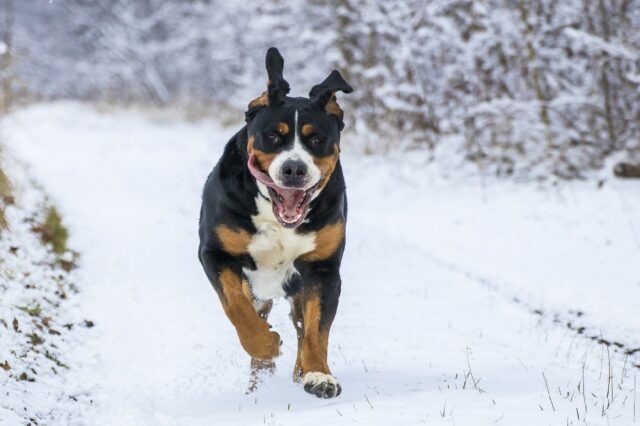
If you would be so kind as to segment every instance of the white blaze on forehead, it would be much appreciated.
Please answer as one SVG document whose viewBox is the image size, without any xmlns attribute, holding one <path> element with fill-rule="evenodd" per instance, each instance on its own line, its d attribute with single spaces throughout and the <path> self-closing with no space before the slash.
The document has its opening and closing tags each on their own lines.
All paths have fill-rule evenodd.
<svg viewBox="0 0 640 426">
<path fill-rule="evenodd" d="M 283 163 L 288 160 L 300 160 L 304 162 L 307 167 L 307 181 L 305 185 L 302 189 L 307 190 L 319 182 L 322 176 L 320 170 L 313 161 L 313 157 L 301 142 L 298 126 L 298 111 L 296 108 L 294 115 L 294 141 L 291 148 L 283 151 L 276 156 L 271 163 L 268 169 L 269 176 L 280 186 L 284 186 L 280 177 L 280 171 Z"/>
</svg>

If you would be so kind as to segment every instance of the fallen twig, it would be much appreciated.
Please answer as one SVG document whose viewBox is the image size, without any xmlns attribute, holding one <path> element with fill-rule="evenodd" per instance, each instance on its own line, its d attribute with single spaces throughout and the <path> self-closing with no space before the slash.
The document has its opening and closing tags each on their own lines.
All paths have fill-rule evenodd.
<svg viewBox="0 0 640 426">
<path fill-rule="evenodd" d="M 548 394 L 549 399 L 553 410 L 555 413 L 555 407 L 551 397 L 547 379 L 543 371 L 542 374 Z"/>
</svg>

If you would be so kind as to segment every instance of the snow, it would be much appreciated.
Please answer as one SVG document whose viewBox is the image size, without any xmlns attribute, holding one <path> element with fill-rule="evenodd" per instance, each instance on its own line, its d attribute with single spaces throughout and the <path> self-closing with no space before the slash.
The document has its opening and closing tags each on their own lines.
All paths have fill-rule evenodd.
<svg viewBox="0 0 640 426">
<path fill-rule="evenodd" d="M 446 178 L 417 153 L 364 157 L 350 154 L 346 140 L 343 158 L 350 204 L 340 306 L 331 334 L 329 361 L 344 390 L 336 400 L 318 400 L 290 381 L 297 347 L 286 301 L 277 302 L 269 320 L 285 340 L 277 371 L 256 392 L 246 395 L 250 364 L 197 260 L 197 222 L 202 184 L 229 137 L 237 130 L 209 121 L 191 123 L 169 115 L 132 110 L 101 113 L 78 103 L 37 105 L 14 113 L 4 122 L 9 152 L 30 164 L 30 170 L 52 197 L 70 227 L 71 245 L 82 253 L 78 277 L 80 314 L 95 321 L 94 333 L 71 351 L 67 381 L 75 393 L 89 394 L 93 403 L 67 414 L 75 424 L 130 425 L 269 424 L 366 424 L 545 425 L 550 424 L 633 425 L 640 421 L 634 410 L 638 354 L 628 356 L 587 337 L 593 334 L 639 348 L 637 302 L 640 298 L 640 281 L 635 273 L 640 257 L 640 201 L 635 183 L 607 180 L 602 188 L 589 181 L 551 187 L 458 177 Z M 586 328 L 582 336 L 564 325 L 567 321 Z"/>
<path fill-rule="evenodd" d="M 638 59 L 637 53 L 621 44 L 610 43 L 600 38 L 586 32 L 573 28 L 568 27 L 564 28 L 564 32 L 577 41 L 578 43 L 594 49 L 603 51 L 614 56 L 620 56 L 634 61 Z"/>
<path fill-rule="evenodd" d="M 90 404 L 89 399 L 82 395 L 68 391 L 65 373 L 73 358 L 72 351 L 86 336 L 85 318 L 78 316 L 74 271 L 62 268 L 60 260 L 73 263 L 73 255 L 68 251 L 59 256 L 43 243 L 34 228 L 43 223 L 48 202 L 44 193 L 30 178 L 20 163 L 3 151 L 1 166 L 2 171 L 10 176 L 12 201 L 2 200 L 2 206 L 7 222 L 7 229 L 0 229 L 0 337 L 0 425 L 24 424 L 25 419 L 37 419 L 45 424 L 52 421 L 60 421 L 79 408 L 78 404 Z"/>
<path fill-rule="evenodd" d="M 352 168 L 358 175 L 351 177 L 350 182 L 366 179 L 386 195 L 374 205 L 377 216 L 366 215 L 360 219 L 379 229 L 402 235 L 403 241 L 419 246 L 432 260 L 482 282 L 509 297 L 518 297 L 536 309 L 551 309 L 555 313 L 582 311 L 581 322 L 589 324 L 604 335 L 629 343 L 633 348 L 640 348 L 640 319 L 635 301 L 640 300 L 640 278 L 637 273 L 640 262 L 640 196 L 637 191 L 637 182 L 606 179 L 603 187 L 598 190 L 596 182 L 580 182 L 564 183 L 553 189 L 513 183 L 469 181 L 463 186 L 458 182 L 439 181 L 433 175 L 419 181 L 411 171 L 425 167 L 421 157 L 407 165 L 408 157 L 402 169 L 385 168 L 386 159 L 372 159 L 366 167 Z M 416 217 L 427 218 L 415 233 Z M 379 170 L 375 176 L 368 173 L 369 168 Z"/>
</svg>

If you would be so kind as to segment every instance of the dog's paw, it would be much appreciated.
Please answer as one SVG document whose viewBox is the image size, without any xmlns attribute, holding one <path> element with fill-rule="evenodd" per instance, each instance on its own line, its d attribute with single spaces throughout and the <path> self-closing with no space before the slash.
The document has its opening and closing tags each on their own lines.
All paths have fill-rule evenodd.
<svg viewBox="0 0 640 426">
<path fill-rule="evenodd" d="M 332 375 L 319 372 L 307 372 L 303 378 L 303 386 L 305 391 L 315 395 L 319 398 L 331 398 L 336 397 L 341 394 L 342 389 L 338 380 Z"/>
<path fill-rule="evenodd" d="M 242 346 L 248 354 L 254 358 L 265 361 L 271 360 L 277 357 L 281 354 L 281 349 L 282 341 L 278 332 L 265 330 L 263 333 L 254 333 L 240 338 Z"/>
</svg>

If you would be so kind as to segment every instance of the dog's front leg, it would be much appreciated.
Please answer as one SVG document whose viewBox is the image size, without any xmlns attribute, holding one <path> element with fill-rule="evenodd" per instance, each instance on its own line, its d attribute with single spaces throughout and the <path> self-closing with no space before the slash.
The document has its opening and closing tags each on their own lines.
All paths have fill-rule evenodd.
<svg viewBox="0 0 640 426">
<path fill-rule="evenodd" d="M 222 303 L 224 311 L 236 329 L 241 345 L 249 355 L 258 360 L 271 360 L 280 354 L 281 339 L 278 333 L 270 330 L 270 326 L 255 310 L 250 299 L 243 292 L 239 266 L 235 267 L 233 263 L 222 266 L 216 262 L 215 253 L 203 252 L 200 257 L 208 277 L 218 294 Z"/>
<path fill-rule="evenodd" d="M 327 362 L 328 343 L 330 328 L 336 313 L 341 283 L 338 271 L 326 271 L 319 273 L 312 271 L 303 277 L 305 283 L 302 289 L 292 300 L 292 317 L 298 329 L 299 345 L 294 377 L 301 378 L 305 391 L 323 398 L 329 398 L 337 396 L 341 393 L 341 387 L 338 381 L 331 373 Z"/>
<path fill-rule="evenodd" d="M 224 297 L 222 304 L 226 314 L 235 327 L 242 345 L 246 352 L 254 358 L 261 360 L 271 360 L 280 354 L 281 339 L 278 333 L 270 330 L 269 324 L 259 316 L 242 290 L 241 278 L 229 268 L 221 270 L 219 277 Z"/>
</svg>

